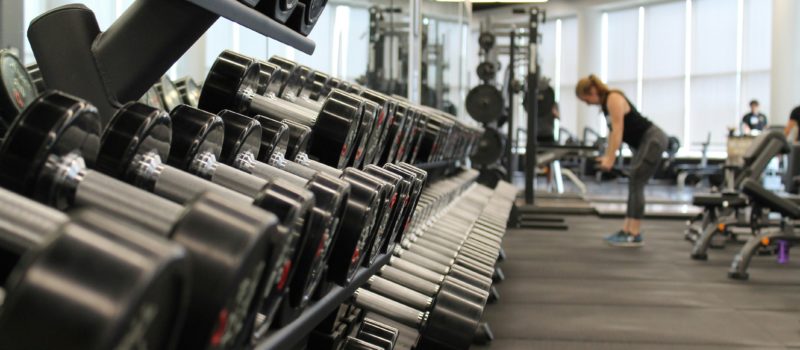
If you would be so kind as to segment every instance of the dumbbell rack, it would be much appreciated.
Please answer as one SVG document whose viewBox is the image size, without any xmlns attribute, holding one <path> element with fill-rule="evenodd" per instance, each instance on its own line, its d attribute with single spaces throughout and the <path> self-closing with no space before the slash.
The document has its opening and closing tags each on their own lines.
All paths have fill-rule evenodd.
<svg viewBox="0 0 800 350">
<path fill-rule="evenodd" d="M 371 276 L 375 275 L 378 270 L 390 261 L 391 254 L 383 254 L 377 258 L 376 262 L 368 268 L 361 267 L 356 273 L 351 283 L 346 286 L 334 286 L 328 294 L 305 309 L 301 315 L 295 320 L 289 324 L 271 333 L 265 338 L 258 341 L 254 348 L 258 350 L 279 349 L 290 349 L 295 347 L 299 343 L 305 339 L 318 324 L 341 304 L 351 297 L 355 290 L 364 285 Z"/>
<path fill-rule="evenodd" d="M 345 286 L 335 286 L 322 298 L 306 308 L 300 316 L 289 324 L 271 332 L 264 338 L 257 341 L 253 348 L 257 350 L 282 349 L 291 349 L 304 340 L 324 318 L 331 314 L 338 306 L 347 301 L 357 289 L 361 287 L 385 265 L 389 262 L 392 254 L 381 254 L 370 267 L 360 267 L 349 284 Z M 414 165 L 417 167 L 430 173 L 437 173 L 444 177 L 453 170 L 459 168 L 458 162 L 450 161 L 440 161 Z"/>
</svg>

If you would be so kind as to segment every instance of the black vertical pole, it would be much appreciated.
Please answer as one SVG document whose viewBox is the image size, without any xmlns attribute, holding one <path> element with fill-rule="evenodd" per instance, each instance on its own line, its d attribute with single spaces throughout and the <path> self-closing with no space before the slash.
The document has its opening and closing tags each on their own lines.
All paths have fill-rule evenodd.
<svg viewBox="0 0 800 350">
<path fill-rule="evenodd" d="M 508 117 L 507 128 L 508 126 L 506 150 L 507 164 L 509 168 L 507 174 L 507 182 L 513 182 L 513 175 L 516 170 L 516 164 L 514 157 L 513 148 L 516 142 L 512 142 L 515 136 L 515 105 L 513 102 L 515 92 L 514 89 L 513 84 L 515 77 L 515 62 L 516 40 L 516 30 L 512 29 L 510 33 L 510 39 L 509 64 L 508 68 L 509 72 L 509 79 L 507 89 L 508 108 L 507 113 Z"/>
<path fill-rule="evenodd" d="M 528 54 L 527 91 L 527 103 L 526 107 L 527 115 L 527 138 L 525 168 L 525 196 L 526 204 L 530 205 L 534 205 L 534 183 L 537 160 L 537 137 L 538 99 L 538 92 L 539 70 L 537 56 L 539 13 L 539 9 L 534 7 L 529 9 L 529 33 Z"/>
</svg>

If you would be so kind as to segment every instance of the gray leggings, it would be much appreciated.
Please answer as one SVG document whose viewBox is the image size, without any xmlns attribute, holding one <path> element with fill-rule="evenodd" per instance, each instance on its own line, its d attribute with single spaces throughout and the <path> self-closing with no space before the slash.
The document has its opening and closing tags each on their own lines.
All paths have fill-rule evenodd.
<svg viewBox="0 0 800 350">
<path fill-rule="evenodd" d="M 645 206 L 645 186 L 649 180 L 653 177 L 660 165 L 663 153 L 666 149 L 668 144 L 668 137 L 658 126 L 652 125 L 644 134 L 639 148 L 633 151 L 633 157 L 630 170 L 628 200 L 627 205 L 626 218 L 640 219 L 644 216 Z"/>
</svg>

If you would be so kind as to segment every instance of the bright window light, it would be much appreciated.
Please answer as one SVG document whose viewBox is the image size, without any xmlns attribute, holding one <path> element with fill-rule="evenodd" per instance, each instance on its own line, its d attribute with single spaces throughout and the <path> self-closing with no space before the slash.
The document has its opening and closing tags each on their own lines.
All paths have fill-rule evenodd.
<svg viewBox="0 0 800 350">
<path fill-rule="evenodd" d="M 685 50 L 684 93 L 684 122 L 683 139 L 688 144 L 690 139 L 691 111 L 691 85 L 692 41 L 692 0 L 686 0 L 685 25 Z"/>
<path fill-rule="evenodd" d="M 637 100 L 636 104 L 640 111 L 643 109 L 643 81 L 644 59 L 644 46 L 645 14 L 645 8 L 640 5 L 638 15 L 637 61 Z"/>
</svg>

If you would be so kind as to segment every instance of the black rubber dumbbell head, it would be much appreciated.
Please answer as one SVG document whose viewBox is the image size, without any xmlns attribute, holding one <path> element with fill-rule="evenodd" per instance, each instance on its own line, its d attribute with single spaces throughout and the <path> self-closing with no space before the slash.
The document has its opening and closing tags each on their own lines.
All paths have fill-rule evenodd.
<svg viewBox="0 0 800 350">
<path fill-rule="evenodd" d="M 259 66 L 255 65 L 252 59 L 226 49 L 218 57 L 212 66 L 203 85 L 198 107 L 203 110 L 213 113 L 217 113 L 225 109 L 231 109 L 240 113 L 245 106 L 241 105 L 242 100 L 239 94 L 243 92 L 254 93 L 258 90 L 260 75 Z"/>
<path fill-rule="evenodd" d="M 224 123 L 219 116 L 185 105 L 181 105 L 171 111 L 170 115 L 173 125 L 172 146 L 167 163 L 180 169 L 186 170 L 191 167 L 198 154 L 207 153 L 213 154 L 216 158 L 220 157 L 224 138 Z"/>
<path fill-rule="evenodd" d="M 89 103 L 60 92 L 50 91 L 39 96 L 19 115 L 6 134 L 6 138 L 0 150 L 0 185 L 45 203 L 52 204 L 60 208 L 66 207 L 68 203 L 54 203 L 64 199 L 51 191 L 57 178 L 39 178 L 49 158 L 53 156 L 63 156 L 75 152 L 88 165 L 94 165 L 99 146 L 101 127 L 96 108 Z"/>
<path fill-rule="evenodd" d="M 224 110 L 218 114 L 224 122 L 224 126 L 225 134 L 220 157 L 220 161 L 227 164 L 233 163 L 236 157 L 242 154 L 251 154 L 256 160 L 261 149 L 262 139 L 262 128 L 260 123 L 256 120 L 228 110 Z"/>
<path fill-rule="evenodd" d="M 131 180 L 133 174 L 129 174 L 131 164 L 136 156 L 151 152 L 156 153 L 162 160 L 166 160 L 170 152 L 172 130 L 171 119 L 167 113 L 138 102 L 130 102 L 122 107 L 111 119 L 101 139 L 101 146 L 99 150 L 96 169 L 100 171 L 115 177 Z"/>
</svg>

